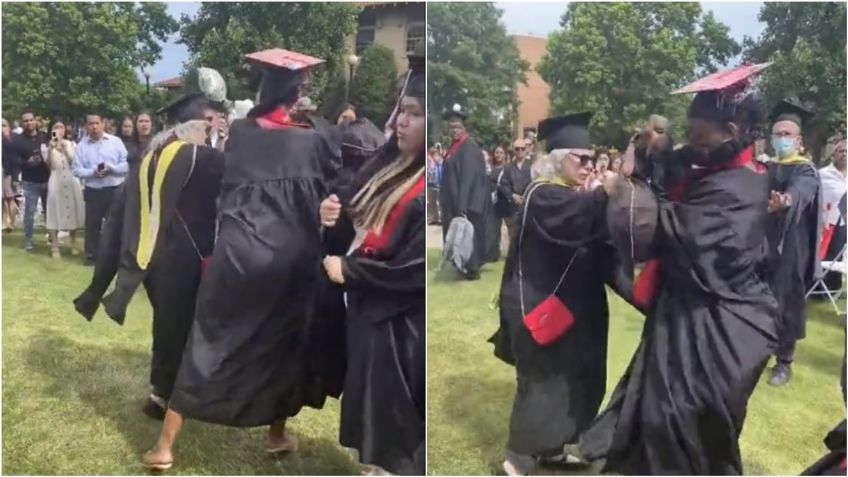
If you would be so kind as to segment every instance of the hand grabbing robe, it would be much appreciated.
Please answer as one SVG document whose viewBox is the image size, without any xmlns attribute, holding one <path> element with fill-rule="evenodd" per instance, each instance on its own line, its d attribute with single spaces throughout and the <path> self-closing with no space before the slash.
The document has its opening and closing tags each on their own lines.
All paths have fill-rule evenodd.
<svg viewBox="0 0 848 477">
<path fill-rule="evenodd" d="M 603 413 L 581 439 L 581 452 L 590 459 L 607 458 L 603 472 L 626 474 L 730 475 L 743 473 L 738 442 L 750 397 L 768 360 L 776 336 L 774 320 L 778 305 L 761 274 L 767 205 L 766 178 L 743 165 L 698 174 L 675 200 L 658 199 L 659 214 L 656 248 L 656 294 L 650 298 L 642 340 Z M 750 163 L 750 148 L 733 161 Z"/>
</svg>

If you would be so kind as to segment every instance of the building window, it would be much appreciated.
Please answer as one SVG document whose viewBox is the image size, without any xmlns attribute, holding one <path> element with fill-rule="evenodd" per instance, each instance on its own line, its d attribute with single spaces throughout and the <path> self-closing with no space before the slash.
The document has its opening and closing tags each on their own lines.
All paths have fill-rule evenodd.
<svg viewBox="0 0 848 477">
<path fill-rule="evenodd" d="M 407 31 L 406 48 L 407 54 L 411 54 L 419 43 L 425 42 L 426 28 L 424 24 L 414 24 L 408 26 Z"/>
<path fill-rule="evenodd" d="M 358 56 L 368 47 L 374 43 L 377 23 L 376 13 L 375 13 L 374 9 L 365 8 L 359 16 L 358 23 L 358 29 L 356 39 L 355 51 Z"/>
</svg>

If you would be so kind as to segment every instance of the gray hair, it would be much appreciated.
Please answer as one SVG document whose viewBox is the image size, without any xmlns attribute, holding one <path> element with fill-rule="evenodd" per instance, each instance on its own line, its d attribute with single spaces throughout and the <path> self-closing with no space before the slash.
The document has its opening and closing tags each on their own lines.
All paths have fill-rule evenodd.
<svg viewBox="0 0 848 477">
<path fill-rule="evenodd" d="M 152 138 L 150 144 L 144 154 L 148 152 L 157 150 L 164 146 L 170 140 L 175 137 L 180 140 L 192 142 L 194 137 L 205 131 L 208 126 L 207 120 L 190 120 L 159 132 Z"/>
<path fill-rule="evenodd" d="M 535 160 L 531 168 L 531 176 L 532 180 L 542 179 L 550 181 L 561 175 L 563 168 L 563 161 L 568 155 L 568 149 L 556 149 L 545 155 L 542 155 Z"/>
</svg>

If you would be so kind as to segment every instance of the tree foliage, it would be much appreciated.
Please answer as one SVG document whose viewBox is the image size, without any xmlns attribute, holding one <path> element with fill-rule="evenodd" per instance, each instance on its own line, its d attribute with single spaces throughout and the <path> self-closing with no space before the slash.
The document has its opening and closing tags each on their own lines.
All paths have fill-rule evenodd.
<svg viewBox="0 0 848 477">
<path fill-rule="evenodd" d="M 4 79 L 2 93 L 5 114 L 16 116 L 24 109 L 30 108 L 47 117 L 70 119 L 80 118 L 88 111 L 97 110 L 112 115 L 136 109 L 145 103 L 145 90 L 137 75 L 139 66 L 153 63 L 161 57 L 161 43 L 178 28 L 177 22 L 169 16 L 163 3 L 143 3 L 45 2 L 41 3 L 6 3 L 2 10 L 2 65 Z"/>
<path fill-rule="evenodd" d="M 369 119 L 375 124 L 381 125 L 385 123 L 394 106 L 395 94 L 395 86 L 398 74 L 394 61 L 394 53 L 390 48 L 377 44 L 373 44 L 363 51 L 360 63 L 356 70 L 350 89 L 350 102 L 357 108 L 358 114 Z"/>
<path fill-rule="evenodd" d="M 343 56 L 349 48 L 348 38 L 356 32 L 358 15 L 362 7 L 354 3 L 308 2 L 287 3 L 243 2 L 204 2 L 195 17 L 183 16 L 181 20 L 181 42 L 186 45 L 191 55 L 190 64 L 186 67 L 187 84 L 193 84 L 190 78 L 196 74 L 193 70 L 200 66 L 214 68 L 220 72 L 226 81 L 231 99 L 252 98 L 256 93 L 249 90 L 238 72 L 243 71 L 245 54 L 264 49 L 278 47 L 296 51 L 326 60 L 326 66 L 315 71 L 310 80 L 309 94 L 320 105 L 330 72 L 335 72 L 343 62 Z"/>
<path fill-rule="evenodd" d="M 428 110 L 431 116 L 431 138 L 435 140 L 442 132 L 440 126 L 442 122 L 438 118 L 455 104 L 459 104 L 470 116 L 467 122 L 469 130 L 485 145 L 500 143 L 512 136 L 512 125 L 517 113 L 516 85 L 526 81 L 527 62 L 521 59 L 517 49 L 500 19 L 503 12 L 495 7 L 493 3 L 432 3 L 428 4 Z"/>
<path fill-rule="evenodd" d="M 785 3 L 764 3 L 759 14 L 759 20 L 767 25 L 759 39 L 745 38 L 745 56 L 756 62 L 772 61 L 772 65 L 763 73 L 759 86 L 767 103 L 774 106 L 782 98 L 790 98 L 800 102 L 816 112 L 818 118 L 804 130 L 813 152 L 817 154 L 828 136 L 835 130 L 844 133 L 846 122 L 846 3 L 837 2 Z"/>
<path fill-rule="evenodd" d="M 715 71 L 740 52 L 742 48 L 728 35 L 729 28 L 715 19 L 711 12 L 703 13 L 698 3 L 607 3 L 571 2 L 560 23 L 562 28 L 549 36 L 546 54 L 538 68 L 542 77 L 551 87 L 551 114 L 593 111 L 591 131 L 594 144 L 623 146 L 637 123 L 653 113 L 666 115 L 672 121 L 672 132 L 680 136 L 685 126 L 685 112 L 690 98 L 683 96 L 669 96 L 670 92 L 704 74 Z"/>
</svg>

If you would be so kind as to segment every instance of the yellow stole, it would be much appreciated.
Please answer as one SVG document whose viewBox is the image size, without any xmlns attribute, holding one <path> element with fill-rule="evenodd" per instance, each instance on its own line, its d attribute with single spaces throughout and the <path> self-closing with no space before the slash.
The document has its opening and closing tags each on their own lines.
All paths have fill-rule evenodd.
<svg viewBox="0 0 848 477">
<path fill-rule="evenodd" d="M 781 165 L 790 165 L 803 164 L 807 164 L 814 165 L 811 161 L 803 156 L 797 153 L 789 156 L 785 158 L 778 159 L 777 163 Z"/>
<path fill-rule="evenodd" d="M 557 176 L 550 180 L 544 179 L 537 179 L 536 182 L 543 183 L 558 185 L 564 187 L 571 189 L 578 187 L 576 184 L 571 184 L 566 182 L 565 180 L 558 176 Z"/>
<path fill-rule="evenodd" d="M 149 167 L 153 157 L 152 151 L 145 156 L 141 164 L 139 174 L 140 206 L 140 233 L 138 246 L 136 254 L 138 266 L 145 271 L 151 260 L 160 225 L 162 190 L 163 183 L 168 170 L 181 146 L 187 143 L 180 141 L 174 141 L 162 150 L 156 167 L 152 195 L 149 184 Z"/>
</svg>

